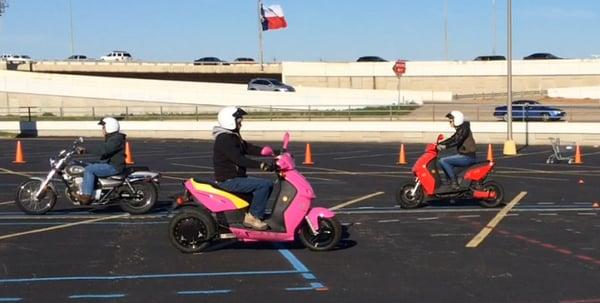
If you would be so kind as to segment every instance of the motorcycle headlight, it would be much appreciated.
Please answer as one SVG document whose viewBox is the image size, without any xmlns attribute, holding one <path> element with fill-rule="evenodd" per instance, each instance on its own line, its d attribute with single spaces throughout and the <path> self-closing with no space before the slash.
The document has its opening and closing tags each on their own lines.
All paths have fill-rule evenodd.
<svg viewBox="0 0 600 303">
<path fill-rule="evenodd" d="M 51 158 L 49 159 L 50 165 L 50 166 L 54 167 L 55 163 L 56 163 L 56 159 L 55 158 Z"/>
</svg>

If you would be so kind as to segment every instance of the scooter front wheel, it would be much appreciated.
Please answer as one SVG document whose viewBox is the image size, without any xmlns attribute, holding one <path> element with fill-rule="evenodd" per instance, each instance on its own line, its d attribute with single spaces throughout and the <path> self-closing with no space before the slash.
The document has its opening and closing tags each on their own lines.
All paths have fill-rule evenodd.
<svg viewBox="0 0 600 303">
<path fill-rule="evenodd" d="M 423 192 L 421 187 L 417 188 L 413 196 L 412 192 L 415 186 L 415 182 L 407 182 L 399 187 L 396 194 L 396 200 L 399 205 L 403 208 L 408 209 L 412 209 L 417 208 L 421 206 L 423 201 L 424 201 L 424 197 Z"/>
<path fill-rule="evenodd" d="M 209 246 L 211 241 L 215 236 L 216 230 L 214 219 L 204 211 L 191 208 L 185 208 L 172 218 L 169 225 L 169 235 L 172 245 L 182 252 L 187 253 L 198 253 L 205 249 Z"/>
<path fill-rule="evenodd" d="M 18 188 L 15 200 L 18 207 L 27 214 L 32 215 L 40 215 L 44 214 L 53 208 L 57 200 L 57 197 L 53 190 L 49 186 L 43 191 L 39 200 L 35 198 L 35 194 L 39 189 L 42 183 L 42 181 L 35 179 L 29 179 L 22 183 Z"/>
<path fill-rule="evenodd" d="M 341 238 L 342 234 L 342 226 L 336 218 L 319 218 L 319 229 L 315 235 L 308 224 L 303 225 L 299 232 L 299 237 L 302 243 L 309 249 L 315 251 L 325 251 L 333 249 L 337 245 Z"/>
</svg>

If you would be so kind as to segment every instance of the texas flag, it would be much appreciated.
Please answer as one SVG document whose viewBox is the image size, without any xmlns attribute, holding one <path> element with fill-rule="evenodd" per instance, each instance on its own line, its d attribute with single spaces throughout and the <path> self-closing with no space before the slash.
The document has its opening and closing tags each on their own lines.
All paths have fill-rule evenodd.
<svg viewBox="0 0 600 303">
<path fill-rule="evenodd" d="M 269 30 L 273 30 L 287 27 L 287 23 L 284 17 L 283 11 L 280 5 L 271 5 L 267 7 L 261 6 L 261 19 L 262 27 L 263 31 Z"/>
</svg>

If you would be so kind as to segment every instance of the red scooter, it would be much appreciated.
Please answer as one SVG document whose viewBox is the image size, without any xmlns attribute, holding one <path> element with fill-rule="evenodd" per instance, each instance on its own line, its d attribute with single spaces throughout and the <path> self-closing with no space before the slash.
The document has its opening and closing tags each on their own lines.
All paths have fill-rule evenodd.
<svg viewBox="0 0 600 303">
<path fill-rule="evenodd" d="M 402 184 L 397 191 L 396 196 L 397 203 L 403 208 L 411 209 L 419 207 L 424 203 L 426 199 L 454 199 L 461 198 L 477 200 L 481 206 L 489 208 L 496 207 L 502 203 L 504 198 L 504 190 L 500 184 L 487 178 L 496 164 L 492 161 L 480 162 L 468 167 L 464 172 L 458 174 L 459 188 L 454 188 L 449 185 L 442 185 L 440 171 L 443 175 L 443 170 L 438 169 L 438 144 L 444 137 L 440 133 L 435 144 L 428 144 L 423 155 L 417 161 L 411 169 L 415 176 L 415 180 Z"/>
</svg>

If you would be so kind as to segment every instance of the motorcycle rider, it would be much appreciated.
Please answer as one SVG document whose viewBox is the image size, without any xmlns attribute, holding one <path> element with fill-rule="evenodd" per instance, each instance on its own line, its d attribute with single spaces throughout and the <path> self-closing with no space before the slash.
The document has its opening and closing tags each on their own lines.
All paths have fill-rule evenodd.
<svg viewBox="0 0 600 303">
<path fill-rule="evenodd" d="M 219 186 L 230 192 L 239 193 L 252 193 L 253 197 L 249 211 L 245 214 L 243 225 L 258 230 L 266 230 L 269 226 L 263 221 L 267 202 L 273 187 L 272 180 L 246 176 L 246 168 L 259 168 L 264 171 L 273 171 L 276 167 L 272 161 L 257 161 L 246 157 L 246 155 L 260 156 L 263 147 L 254 145 L 244 140 L 241 136 L 240 131 L 242 124 L 243 116 L 247 114 L 242 108 L 230 106 L 220 110 L 218 114 L 218 125 L 213 128 L 213 136 L 215 140 L 213 151 L 213 159 L 215 178 Z"/>
<path fill-rule="evenodd" d="M 91 164 L 85 167 L 84 175 L 81 194 L 76 195 L 82 205 L 88 205 L 92 200 L 92 195 L 97 177 L 106 177 L 123 173 L 125 166 L 125 145 L 126 135 L 119 132 L 120 128 L 119 122 L 115 118 L 109 117 L 105 117 L 100 120 L 98 124 L 102 126 L 102 132 L 104 136 L 104 143 L 89 151 L 85 148 L 79 146 L 78 151 L 81 154 L 86 152 L 100 156 L 100 162 Z"/>
<path fill-rule="evenodd" d="M 465 121 L 463 113 L 459 111 L 453 110 L 446 115 L 450 122 L 451 126 L 455 128 L 455 133 L 449 138 L 443 141 L 438 144 L 438 149 L 441 150 L 446 148 L 455 147 L 457 148 L 457 154 L 440 158 L 439 162 L 450 182 L 453 189 L 458 189 L 459 186 L 456 175 L 454 171 L 454 167 L 466 167 L 476 163 L 476 145 L 470 127 L 469 121 Z"/>
</svg>

